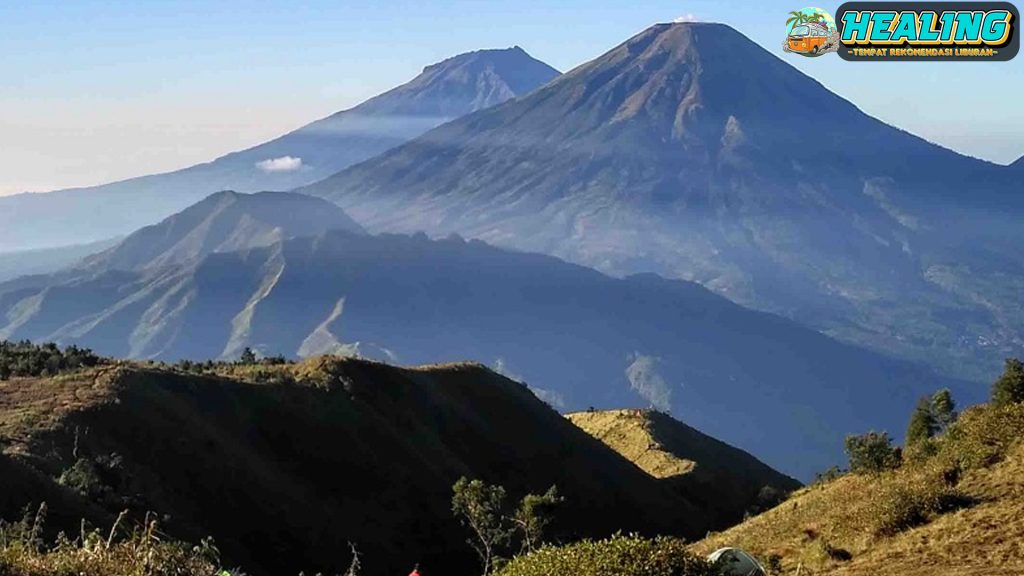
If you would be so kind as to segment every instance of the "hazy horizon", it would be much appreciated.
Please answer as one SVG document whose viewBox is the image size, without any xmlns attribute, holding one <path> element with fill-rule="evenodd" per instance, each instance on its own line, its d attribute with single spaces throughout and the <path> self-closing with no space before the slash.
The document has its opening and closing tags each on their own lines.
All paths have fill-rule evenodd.
<svg viewBox="0 0 1024 576">
<path fill-rule="evenodd" d="M 292 7 L 272 3 L 250 10 L 230 1 L 212 9 L 194 2 L 172 6 L 140 5 L 127 10 L 94 0 L 68 5 L 46 2 L 0 8 L 7 30 L 0 47 L 20 58 L 0 61 L 0 73 L 10 81 L 0 93 L 0 195 L 87 186 L 183 168 L 261 143 L 412 79 L 425 66 L 464 51 L 517 46 L 564 72 L 601 54 L 654 22 L 687 19 L 724 22 L 875 117 L 960 153 L 1005 165 L 1024 154 L 1024 114 L 1008 106 L 970 107 L 976 87 L 1000 81 L 1009 95 L 1024 87 L 1020 59 L 1004 63 L 904 63 L 852 64 L 836 58 L 807 59 L 778 50 L 788 3 L 768 2 L 755 7 L 736 2 L 653 2 L 637 9 L 601 2 L 585 5 L 572 2 L 554 8 L 531 2 L 528 9 L 468 8 L 466 2 L 452 1 L 432 6 L 379 7 L 321 3 Z M 877 88 L 887 82 L 916 85 L 918 90 L 890 92 Z M 49 32 L 47 46 L 35 46 L 33 33 L 43 25 Z M 437 25 L 442 21 L 452 28 L 440 34 Z"/>
</svg>

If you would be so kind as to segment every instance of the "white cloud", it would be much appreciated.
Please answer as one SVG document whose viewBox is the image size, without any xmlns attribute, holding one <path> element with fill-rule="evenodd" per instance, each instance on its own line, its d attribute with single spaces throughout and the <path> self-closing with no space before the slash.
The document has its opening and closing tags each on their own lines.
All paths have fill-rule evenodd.
<svg viewBox="0 0 1024 576">
<path fill-rule="evenodd" d="M 263 171 L 268 173 L 289 172 L 299 170 L 302 166 L 302 159 L 298 157 L 284 156 L 276 158 L 268 159 L 255 163 L 256 167 Z"/>
<path fill-rule="evenodd" d="M 695 14 L 691 13 L 687 13 L 677 17 L 673 21 L 673 23 L 698 22 L 699 20 Z"/>
</svg>

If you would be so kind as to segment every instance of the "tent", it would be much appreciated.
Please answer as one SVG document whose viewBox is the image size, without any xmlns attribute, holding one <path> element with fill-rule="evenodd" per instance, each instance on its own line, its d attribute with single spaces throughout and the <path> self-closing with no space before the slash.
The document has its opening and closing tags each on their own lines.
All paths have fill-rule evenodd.
<svg viewBox="0 0 1024 576">
<path fill-rule="evenodd" d="M 738 548 L 722 548 L 712 553 L 708 558 L 710 562 L 722 564 L 723 570 L 722 574 L 725 576 L 767 576 L 767 572 L 755 558 L 748 553 Z"/>
</svg>

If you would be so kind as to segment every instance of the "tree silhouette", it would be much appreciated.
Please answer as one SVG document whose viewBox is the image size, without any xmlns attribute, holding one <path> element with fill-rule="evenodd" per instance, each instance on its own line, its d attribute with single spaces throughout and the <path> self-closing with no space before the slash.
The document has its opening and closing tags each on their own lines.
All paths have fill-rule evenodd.
<svg viewBox="0 0 1024 576">
<path fill-rule="evenodd" d="M 1004 372 L 994 384 L 992 394 L 992 403 L 998 406 L 1024 402 L 1024 364 L 1019 359 L 1012 358 L 1005 360 L 1005 365 Z"/>
<path fill-rule="evenodd" d="M 935 419 L 941 431 L 944 431 L 955 422 L 958 416 L 955 402 L 949 389 L 942 389 L 935 393 L 931 398 L 932 409 Z"/>
<path fill-rule="evenodd" d="M 939 425 L 933 412 L 932 405 L 932 399 L 928 397 L 922 397 L 919 401 L 911 417 L 906 434 L 906 446 L 909 448 L 918 448 L 923 445 L 937 433 L 939 429 Z"/>
</svg>

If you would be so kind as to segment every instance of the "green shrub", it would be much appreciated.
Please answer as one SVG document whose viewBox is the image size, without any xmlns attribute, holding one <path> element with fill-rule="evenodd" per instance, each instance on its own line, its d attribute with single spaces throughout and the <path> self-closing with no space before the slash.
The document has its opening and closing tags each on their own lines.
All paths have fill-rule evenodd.
<svg viewBox="0 0 1024 576">
<path fill-rule="evenodd" d="M 59 483 L 90 499 L 97 500 L 104 498 L 109 494 L 110 490 L 103 480 L 97 465 L 91 459 L 79 458 L 72 466 L 64 471 L 58 479 Z"/>
<path fill-rule="evenodd" d="M 845 473 L 837 466 L 833 466 L 823 472 L 820 472 L 815 475 L 814 485 L 823 485 L 834 481 L 842 477 Z"/>
<path fill-rule="evenodd" d="M 972 407 L 964 411 L 957 421 L 937 443 L 937 459 L 947 466 L 956 466 L 966 470 L 989 466 L 1001 460 L 1012 446 L 1024 437 L 1024 404 L 1008 404 L 999 406 L 992 405 Z"/>
<path fill-rule="evenodd" d="M 588 540 L 562 547 L 544 547 L 533 553 L 515 559 L 499 572 L 500 576 L 718 576 L 717 568 L 703 559 L 692 554 L 682 540 L 668 537 L 645 539 L 638 536 L 617 535 L 608 539 L 597 541 Z"/>
<path fill-rule="evenodd" d="M 845 440 L 845 450 L 849 458 L 849 466 L 852 473 L 878 473 L 900 467 L 902 457 L 901 450 L 897 447 L 893 447 L 891 439 L 885 431 L 880 433 L 872 431 L 865 434 L 847 436 Z"/>
<path fill-rule="evenodd" d="M 992 394 L 992 403 L 997 406 L 1024 403 L 1024 363 L 1017 359 L 1010 358 L 1005 361 L 1004 373 L 999 377 L 993 385 Z"/>
<path fill-rule="evenodd" d="M 958 475 L 950 474 L 948 470 L 933 466 L 922 470 L 896 474 L 886 480 L 879 494 L 875 496 L 869 509 L 869 513 L 873 520 L 873 533 L 879 536 L 891 536 L 928 522 L 934 516 L 971 505 L 970 500 L 954 486 L 958 480 Z"/>
<path fill-rule="evenodd" d="M 28 377 L 55 376 L 59 374 L 97 365 L 105 361 L 90 350 L 73 346 L 61 349 L 54 343 L 35 345 L 28 341 L 14 342 L 0 340 L 0 380 L 6 380 L 12 377 Z"/>
</svg>

